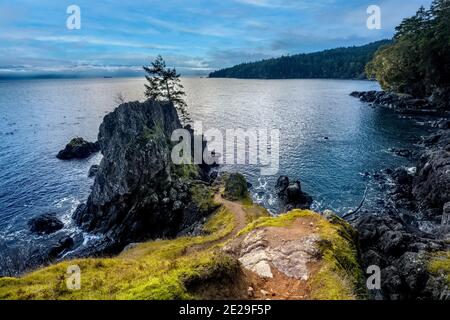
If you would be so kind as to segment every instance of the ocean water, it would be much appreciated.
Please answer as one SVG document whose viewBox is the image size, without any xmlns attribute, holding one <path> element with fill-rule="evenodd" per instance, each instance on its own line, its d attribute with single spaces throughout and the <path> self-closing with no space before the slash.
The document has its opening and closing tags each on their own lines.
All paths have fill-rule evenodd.
<svg viewBox="0 0 450 320">
<path fill-rule="evenodd" d="M 390 147 L 412 148 L 412 136 L 425 133 L 426 129 L 407 119 L 403 119 L 389 111 L 370 107 L 349 96 L 351 91 L 380 89 L 376 82 L 333 80 L 250 80 L 189 78 L 183 80 L 187 95 L 188 109 L 194 121 L 202 121 L 204 130 L 215 128 L 220 130 L 257 128 L 280 129 L 280 163 L 278 175 L 261 177 L 259 167 L 246 165 L 226 165 L 222 169 L 242 171 L 253 185 L 252 196 L 276 214 L 281 210 L 272 190 L 279 175 L 286 175 L 293 179 L 301 179 L 303 190 L 314 196 L 314 210 L 332 209 L 341 214 L 358 206 L 366 188 L 372 182 L 363 173 L 412 164 L 406 159 L 397 157 L 388 152 Z M 118 79 L 43 80 L 0 81 L 0 241 L 7 244 L 32 247 L 44 243 L 49 236 L 34 236 L 28 230 L 27 223 L 32 217 L 49 212 L 56 212 L 67 225 L 60 233 L 79 233 L 71 220 L 71 214 L 78 204 L 86 200 L 93 180 L 87 177 L 89 166 L 100 162 L 101 154 L 85 160 L 61 161 L 54 157 L 72 137 L 79 136 L 95 142 L 102 117 L 117 106 L 117 94 L 121 94 L 128 100 L 143 100 L 144 80 L 135 78 Z M 369 188 L 368 205 L 379 197 L 374 188 Z M 92 236 L 85 234 L 86 239 Z"/>
</svg>

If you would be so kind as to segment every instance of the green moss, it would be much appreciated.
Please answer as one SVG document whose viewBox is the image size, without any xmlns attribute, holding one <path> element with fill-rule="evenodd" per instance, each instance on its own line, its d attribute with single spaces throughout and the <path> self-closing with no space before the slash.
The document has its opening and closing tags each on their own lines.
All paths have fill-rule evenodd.
<svg viewBox="0 0 450 320">
<path fill-rule="evenodd" d="M 291 212 L 274 217 L 266 216 L 259 218 L 249 224 L 243 229 L 239 232 L 238 236 L 246 234 L 250 232 L 255 229 L 265 227 L 285 227 L 290 225 L 299 218 L 306 217 L 314 217 L 318 215 L 312 211 L 306 210 L 293 210 Z"/>
<path fill-rule="evenodd" d="M 184 180 L 188 180 L 197 179 L 199 176 L 199 169 L 198 165 L 194 164 L 180 164 L 178 165 L 172 164 L 172 171 L 175 176 Z"/>
<path fill-rule="evenodd" d="M 225 255 L 216 248 L 224 245 L 228 240 L 232 240 L 237 223 L 235 214 L 222 207 L 210 216 L 204 226 L 204 236 L 190 237 L 183 237 L 171 240 L 158 240 L 140 244 L 126 251 L 114 258 L 90 258 L 62 262 L 30 273 L 20 278 L 0 278 L 0 299 L 163 299 L 196 299 L 205 298 L 203 290 L 195 290 L 195 287 L 202 289 L 205 282 L 214 279 L 230 279 L 239 267 L 235 259 Z M 355 234 L 353 229 L 344 221 L 336 217 L 328 221 L 316 213 L 306 210 L 295 210 L 279 217 L 267 217 L 267 212 L 260 207 L 244 200 L 244 211 L 249 211 L 248 220 L 256 219 L 237 235 L 243 235 L 257 228 L 270 226 L 277 227 L 288 227 L 298 219 L 307 219 L 308 222 L 313 221 L 321 238 L 319 248 L 322 257 L 319 261 L 318 270 L 308 281 L 312 299 L 352 299 L 360 297 L 362 291 L 358 290 L 363 277 L 358 264 L 357 251 L 353 241 Z M 81 290 L 68 290 L 66 286 L 67 268 L 72 265 L 78 265 L 81 270 Z M 436 257 L 430 265 L 433 272 L 448 273 L 448 253 Z M 225 288 L 231 283 L 221 281 Z"/>
<path fill-rule="evenodd" d="M 210 187 L 200 183 L 192 185 L 190 189 L 192 200 L 201 212 L 201 213 L 205 215 L 209 214 L 213 211 L 218 208 L 219 205 L 214 201 L 214 193 L 211 187 Z"/>
<path fill-rule="evenodd" d="M 447 283 L 450 285 L 450 251 L 441 251 L 433 254 L 429 261 L 428 265 L 428 269 L 432 274 L 439 275 L 445 277 Z"/>
<path fill-rule="evenodd" d="M 234 214 L 225 208 L 221 208 L 218 213 L 209 218 L 203 227 L 204 231 L 208 234 L 217 234 L 222 231 L 222 236 L 226 236 L 226 235 L 230 234 L 236 225 L 236 218 Z"/>
<path fill-rule="evenodd" d="M 336 216 L 329 221 L 321 217 L 318 221 L 320 239 L 319 246 L 322 256 L 320 269 L 309 281 L 312 299 L 327 300 L 349 300 L 366 297 L 367 292 L 364 285 L 364 279 L 358 257 L 358 250 L 356 244 L 356 232 L 347 222 Z"/>
<path fill-rule="evenodd" d="M 231 233 L 234 227 L 235 223 L 233 214 L 222 208 L 208 220 L 205 226 L 208 235 L 197 237 L 184 237 L 171 240 L 165 240 L 153 241 L 141 244 L 112 259 L 101 258 L 67 261 L 35 271 L 20 278 L 0 278 L 0 299 L 193 299 L 200 298 L 186 288 L 185 283 L 191 279 L 201 277 L 207 277 L 209 272 L 219 269 L 227 269 L 228 262 L 224 259 L 218 259 L 216 250 L 206 244 L 213 244 Z M 65 284 L 67 268 L 71 265 L 78 265 L 81 270 L 81 290 L 68 290 Z M 190 247 L 205 245 L 204 249 L 195 250 L 189 253 Z"/>
<path fill-rule="evenodd" d="M 244 205 L 243 209 L 246 213 L 246 220 L 247 224 L 252 222 L 260 218 L 266 217 L 270 217 L 270 214 L 267 209 L 257 204 L 252 204 L 250 205 Z"/>
<path fill-rule="evenodd" d="M 337 216 L 328 221 L 317 213 L 307 210 L 295 210 L 277 217 L 266 217 L 260 218 L 250 224 L 238 234 L 241 235 L 245 234 L 255 229 L 265 227 L 289 227 L 296 219 L 306 218 L 316 226 L 318 227 L 318 233 L 320 236 L 319 247 L 321 254 L 320 267 L 317 273 L 315 273 L 308 283 L 311 290 L 311 299 L 326 300 L 331 300 L 338 299 L 342 300 L 353 299 L 365 296 L 362 271 L 359 264 L 357 248 L 355 244 L 356 234 L 355 230 L 346 222 Z"/>
<path fill-rule="evenodd" d="M 243 175 L 239 173 L 232 173 L 223 176 L 224 182 L 224 197 L 232 201 L 244 199 L 248 197 L 247 181 Z"/>
<path fill-rule="evenodd" d="M 139 142 L 143 145 L 147 144 L 148 142 L 153 140 L 158 141 L 165 140 L 166 138 L 163 128 L 159 125 L 156 125 L 151 128 L 145 126 L 141 135 L 138 139 Z"/>
<path fill-rule="evenodd" d="M 81 145 L 83 142 L 83 138 L 79 137 L 76 137 L 72 139 L 71 140 L 68 144 L 68 146 L 73 147 L 71 148 Z"/>
</svg>

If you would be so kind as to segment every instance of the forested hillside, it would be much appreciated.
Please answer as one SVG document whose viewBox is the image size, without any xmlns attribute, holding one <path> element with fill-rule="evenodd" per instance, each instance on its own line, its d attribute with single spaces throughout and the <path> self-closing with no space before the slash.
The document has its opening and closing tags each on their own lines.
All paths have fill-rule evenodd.
<svg viewBox="0 0 450 320">
<path fill-rule="evenodd" d="M 348 79 L 365 79 L 365 67 L 368 62 L 371 61 L 376 51 L 382 46 L 390 44 L 390 40 L 383 40 L 362 46 L 332 49 L 314 53 L 306 54 L 300 54 L 264 60 L 258 62 L 246 63 L 213 72 L 208 76 L 211 78 L 233 78 L 256 79 L 284 79 L 307 78 L 325 78 Z"/>
</svg>

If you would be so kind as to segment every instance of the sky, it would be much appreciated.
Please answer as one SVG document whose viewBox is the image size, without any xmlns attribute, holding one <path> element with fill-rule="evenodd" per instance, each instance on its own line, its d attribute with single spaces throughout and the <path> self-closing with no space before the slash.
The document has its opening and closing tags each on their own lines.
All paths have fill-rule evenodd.
<svg viewBox="0 0 450 320">
<path fill-rule="evenodd" d="M 428 7 L 432 0 L 230 0 L 108 0 L 104 1 L 70 0 L 0 0 L 0 77 L 27 77 L 55 75 L 62 76 L 121 76 L 142 74 L 142 65 L 148 65 L 156 55 L 161 54 L 169 65 L 185 76 L 207 75 L 211 71 L 240 63 L 291 54 L 312 52 L 331 48 L 358 45 L 392 37 L 395 27 L 403 18 L 413 15 L 421 5 Z M 381 10 L 381 30 L 368 30 L 366 22 L 369 16 L 366 11 L 370 5 L 378 5 Z M 68 30 L 66 22 L 70 15 L 66 11 L 71 4 L 80 7 L 80 29 Z"/>
</svg>

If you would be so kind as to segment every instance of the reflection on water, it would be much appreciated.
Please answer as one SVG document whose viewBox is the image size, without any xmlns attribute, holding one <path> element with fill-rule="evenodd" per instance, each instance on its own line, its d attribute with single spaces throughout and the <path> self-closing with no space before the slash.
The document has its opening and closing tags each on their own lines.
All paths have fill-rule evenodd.
<svg viewBox="0 0 450 320">
<path fill-rule="evenodd" d="M 358 205 L 368 181 L 361 173 L 404 164 L 408 165 L 407 160 L 393 156 L 385 151 L 391 147 L 411 147 L 411 137 L 424 129 L 385 110 L 369 108 L 348 95 L 351 91 L 377 89 L 377 83 L 364 81 L 314 80 L 278 80 L 274 81 L 219 79 L 184 79 L 189 110 L 194 120 L 203 122 L 204 130 L 211 129 L 263 128 L 280 130 L 280 173 L 302 181 L 303 189 L 315 198 L 315 209 L 331 208 L 341 213 Z M 78 203 L 87 198 L 92 180 L 86 176 L 91 165 L 100 161 L 100 154 L 82 161 L 63 162 L 55 158 L 56 153 L 75 135 L 95 142 L 102 117 L 116 106 L 115 97 L 119 92 L 128 100 L 142 100 L 144 80 L 125 79 L 53 80 L 11 81 L 0 82 L 0 237 L 12 243 L 31 239 L 25 223 L 33 216 L 47 212 L 57 212 L 67 224 L 66 232 L 72 230 L 70 215 Z M 278 176 L 260 177 L 260 168 L 253 166 L 227 166 L 223 169 L 243 171 L 253 185 L 252 191 L 255 198 L 276 213 L 279 207 L 272 190 Z"/>
</svg>

